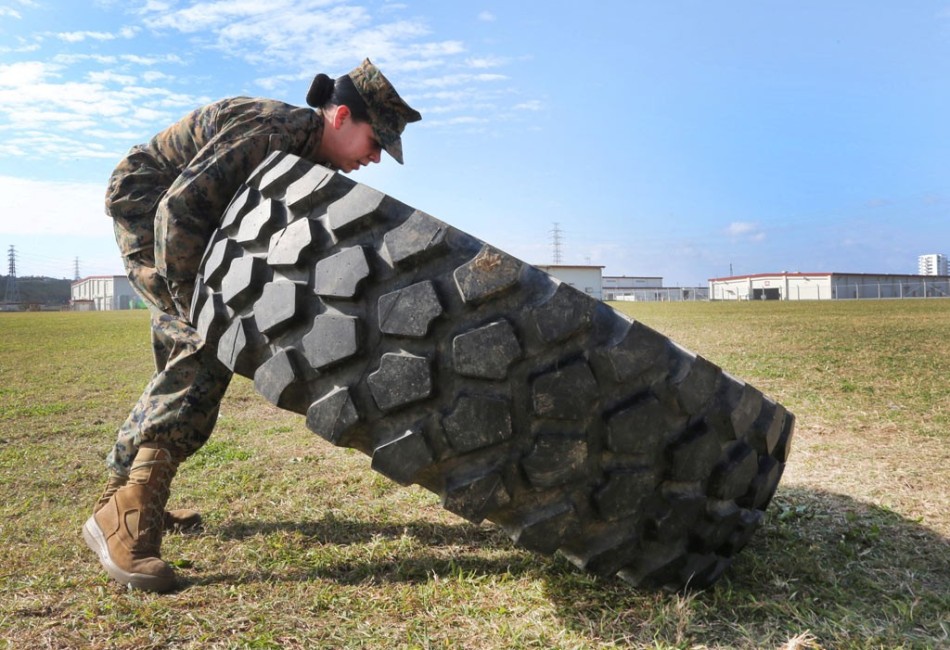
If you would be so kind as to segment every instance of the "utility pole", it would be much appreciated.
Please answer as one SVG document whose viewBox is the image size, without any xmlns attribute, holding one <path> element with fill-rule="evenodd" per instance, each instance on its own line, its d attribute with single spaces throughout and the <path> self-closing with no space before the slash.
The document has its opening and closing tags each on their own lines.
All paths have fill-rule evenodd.
<svg viewBox="0 0 950 650">
<path fill-rule="evenodd" d="M 554 227 L 551 232 L 551 236 L 553 253 L 553 264 L 557 265 L 561 264 L 562 260 L 561 250 L 562 238 L 561 239 L 562 232 L 560 229 L 558 222 L 554 222 Z"/>
<path fill-rule="evenodd" d="M 19 303 L 20 299 L 16 279 L 16 263 L 15 265 L 16 255 L 15 246 L 11 245 L 8 253 L 9 267 L 5 290 L 4 303 Z"/>
</svg>

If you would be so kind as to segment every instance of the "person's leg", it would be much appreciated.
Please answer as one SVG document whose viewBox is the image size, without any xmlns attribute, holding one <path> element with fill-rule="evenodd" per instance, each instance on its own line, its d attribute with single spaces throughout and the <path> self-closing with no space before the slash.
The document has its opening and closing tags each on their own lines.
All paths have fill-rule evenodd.
<svg viewBox="0 0 950 650">
<path fill-rule="evenodd" d="M 218 360 L 214 349 L 206 346 L 192 326 L 179 318 L 153 310 L 152 327 L 152 338 L 157 360 L 160 356 L 166 360 L 164 367 L 157 370 L 119 431 L 116 442 L 107 458 L 107 465 L 114 474 L 127 475 L 139 447 L 145 442 L 156 442 L 169 449 L 179 463 L 190 456 L 206 442 L 212 431 L 218 414 L 220 402 L 233 374 Z"/>
<path fill-rule="evenodd" d="M 215 359 L 206 359 L 207 353 L 188 331 L 187 323 L 169 327 L 161 313 L 153 309 L 152 343 L 157 369 L 127 419 L 120 428 L 107 462 L 110 473 L 105 489 L 93 508 L 93 514 L 106 504 L 114 493 L 127 482 L 131 465 L 142 442 L 155 441 L 168 446 L 173 438 L 183 438 L 184 445 L 176 445 L 176 458 L 183 459 L 195 452 L 208 438 L 215 423 L 219 404 L 232 374 Z M 177 509 L 164 512 L 165 530 L 193 528 L 201 523 L 200 513 L 190 509 Z M 186 393 L 176 393 L 174 387 L 196 382 Z M 177 433 L 165 434 L 173 428 Z"/>
<path fill-rule="evenodd" d="M 109 475 L 106 486 L 93 509 L 94 513 L 107 503 L 116 490 L 124 485 L 128 479 L 130 467 L 143 438 L 141 429 L 138 425 L 162 389 L 156 385 L 169 381 L 163 373 L 173 355 L 194 352 L 202 343 L 187 323 L 180 323 L 173 328 L 165 324 L 162 316 L 174 312 L 174 306 L 165 281 L 155 270 L 153 253 L 148 247 L 154 238 L 148 220 L 135 215 L 130 218 L 115 218 L 116 239 L 121 250 L 136 250 L 124 257 L 124 264 L 130 283 L 149 308 L 152 317 L 151 342 L 156 371 L 129 417 L 119 430 L 116 442 L 108 457 Z M 164 518 L 165 529 L 182 529 L 197 526 L 202 520 L 195 510 L 180 509 L 166 512 Z M 210 433 L 215 418 L 211 417 L 209 422 L 199 423 L 202 431 L 196 435 L 201 445 Z M 225 383 L 218 392 L 222 395 L 231 374 L 227 373 Z M 201 407 L 205 410 L 217 409 L 216 403 Z M 184 420 L 189 417 L 189 413 L 183 413 Z M 209 379 L 213 384 L 219 380 Z"/>
<path fill-rule="evenodd" d="M 162 530 L 170 519 L 165 510 L 172 480 L 180 463 L 207 442 L 215 423 L 221 401 L 232 375 L 187 321 L 175 315 L 164 282 L 141 257 L 125 260 L 130 279 L 138 292 L 149 303 L 156 371 L 127 419 L 120 428 L 116 442 L 108 456 L 107 463 L 111 473 L 106 489 L 83 528 L 84 539 L 113 579 L 135 588 L 165 592 L 175 586 L 175 571 L 160 558 Z"/>
</svg>

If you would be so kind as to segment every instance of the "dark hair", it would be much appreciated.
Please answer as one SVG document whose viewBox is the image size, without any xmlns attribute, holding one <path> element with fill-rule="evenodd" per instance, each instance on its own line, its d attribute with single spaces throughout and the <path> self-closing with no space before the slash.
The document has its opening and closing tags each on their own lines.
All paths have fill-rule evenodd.
<svg viewBox="0 0 950 650">
<path fill-rule="evenodd" d="M 309 106 L 316 108 L 324 108 L 329 105 L 346 105 L 349 109 L 352 116 L 357 121 L 370 122 L 366 105 L 349 76 L 344 75 L 334 80 L 325 74 L 321 73 L 316 75 L 311 84 L 306 97 L 306 101 Z"/>
</svg>

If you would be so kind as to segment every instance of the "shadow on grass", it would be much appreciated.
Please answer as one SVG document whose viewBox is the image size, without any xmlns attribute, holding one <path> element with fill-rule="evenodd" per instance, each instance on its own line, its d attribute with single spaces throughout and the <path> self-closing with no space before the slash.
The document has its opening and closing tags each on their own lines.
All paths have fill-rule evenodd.
<svg viewBox="0 0 950 650">
<path fill-rule="evenodd" d="M 345 585 L 366 582 L 424 583 L 434 575 L 525 576 L 543 581 L 545 592 L 565 625 L 599 642 L 660 641 L 674 645 L 704 644 L 737 647 L 775 647 L 807 631 L 824 647 L 881 645 L 935 647 L 947 641 L 944 617 L 950 606 L 950 540 L 891 511 L 838 494 L 794 488 L 782 489 L 770 505 L 766 522 L 715 587 L 701 592 L 674 594 L 637 589 L 617 578 L 601 579 L 577 570 L 562 558 L 544 558 L 516 548 L 500 529 L 461 523 L 454 525 L 420 522 L 392 525 L 329 517 L 317 521 L 238 523 L 223 527 L 217 534 L 227 541 L 290 533 L 301 551 L 327 546 L 318 561 L 269 571 L 264 564 L 239 575 L 215 574 L 186 581 L 185 587 L 225 582 L 333 580 Z"/>
<path fill-rule="evenodd" d="M 839 494 L 795 488 L 781 489 L 769 508 L 766 522 L 718 583 L 706 591 L 687 594 L 650 594 L 620 585 L 618 580 L 597 580 L 569 570 L 546 583 L 547 592 L 563 620 L 575 630 L 596 631 L 597 639 L 618 642 L 628 639 L 634 629 L 642 638 L 662 640 L 673 645 L 707 644 L 734 647 L 777 647 L 795 636 L 810 632 L 821 647 L 938 647 L 947 642 L 946 612 L 950 610 L 950 539 L 888 510 Z"/>
<path fill-rule="evenodd" d="M 239 575 L 217 574 L 185 581 L 182 587 L 232 582 L 272 582 L 332 580 L 342 584 L 357 584 L 365 581 L 419 583 L 429 580 L 435 575 L 475 574 L 488 576 L 504 574 L 517 575 L 538 571 L 541 565 L 531 553 L 515 548 L 501 529 L 462 522 L 450 525 L 418 521 L 391 525 L 327 516 L 317 521 L 237 522 L 216 529 L 216 535 L 225 540 L 241 540 L 259 536 L 294 535 L 301 551 L 325 547 L 314 566 L 297 569 L 283 567 L 275 572 L 260 567 Z"/>
</svg>

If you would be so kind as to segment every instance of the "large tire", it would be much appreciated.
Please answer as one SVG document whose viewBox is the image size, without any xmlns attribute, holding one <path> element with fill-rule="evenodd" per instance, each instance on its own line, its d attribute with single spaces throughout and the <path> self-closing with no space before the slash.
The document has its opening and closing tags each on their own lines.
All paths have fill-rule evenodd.
<svg viewBox="0 0 950 650">
<path fill-rule="evenodd" d="M 333 444 L 358 449 L 372 458 L 372 468 L 402 484 L 418 484 L 440 495 L 445 508 L 475 523 L 487 519 L 503 527 L 518 545 L 544 553 L 560 551 L 578 566 L 602 575 L 618 574 L 636 585 L 675 587 L 712 585 L 754 533 L 779 482 L 790 447 L 794 418 L 780 405 L 653 330 L 535 268 L 390 197 L 302 159 L 277 152 L 260 165 L 230 204 L 203 260 L 191 318 L 228 368 L 253 379 L 257 390 L 277 406 L 306 415 L 307 427 Z"/>
</svg>

